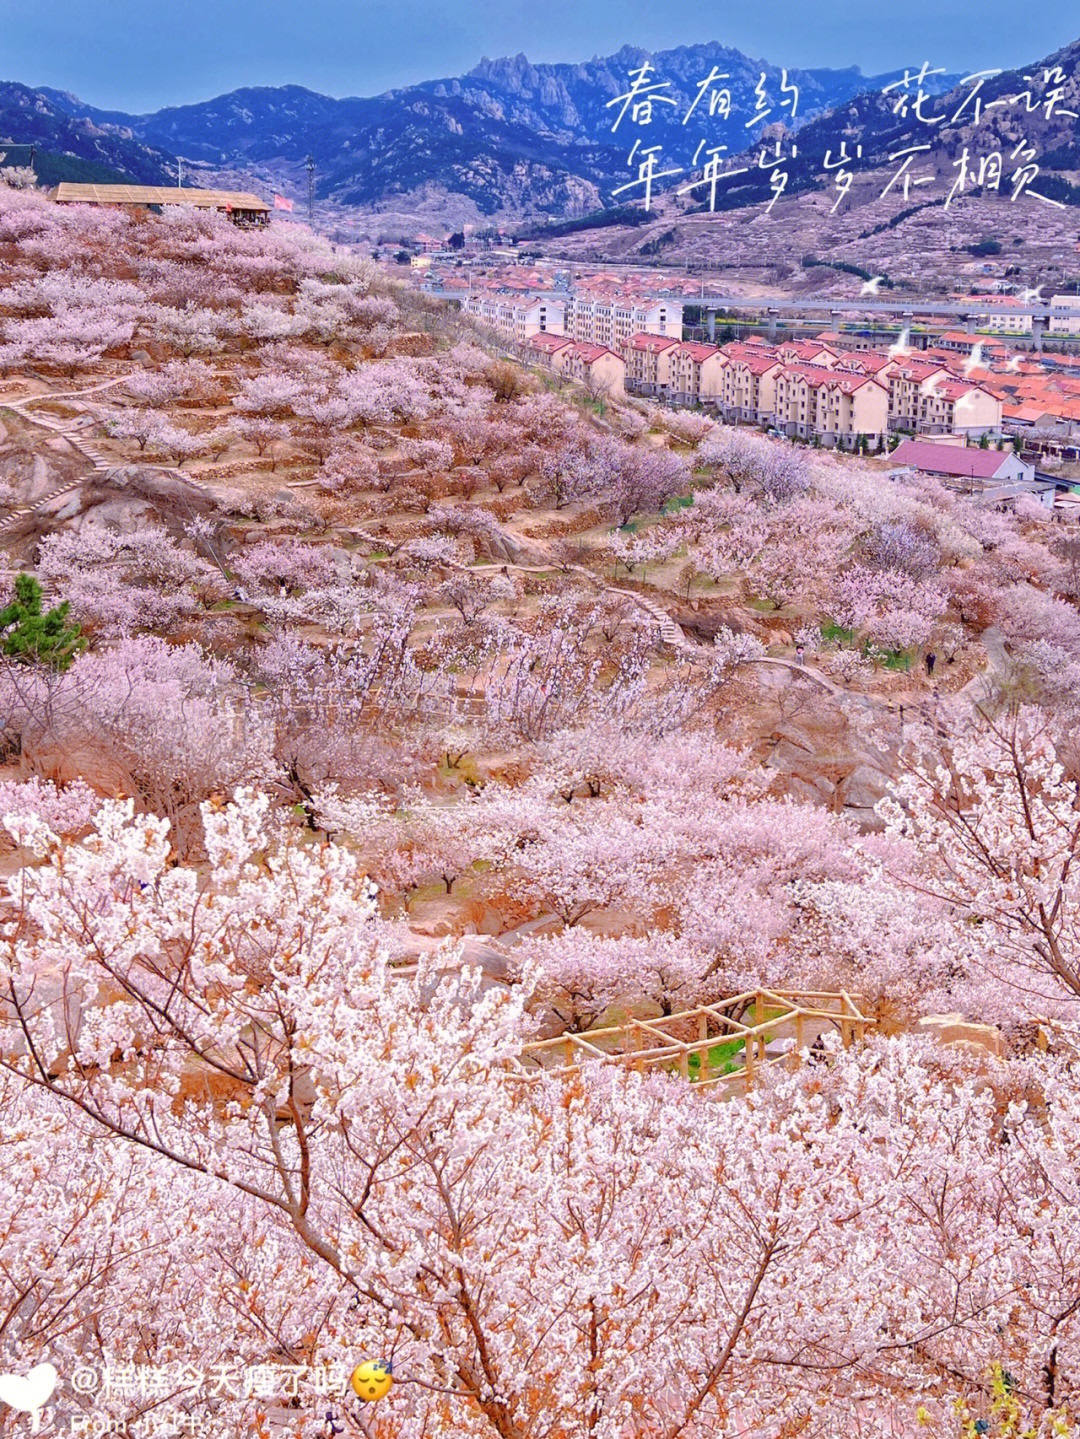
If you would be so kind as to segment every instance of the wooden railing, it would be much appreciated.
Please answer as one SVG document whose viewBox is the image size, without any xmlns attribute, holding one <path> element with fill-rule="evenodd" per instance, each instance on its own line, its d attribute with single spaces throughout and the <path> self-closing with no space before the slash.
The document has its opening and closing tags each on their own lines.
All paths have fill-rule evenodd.
<svg viewBox="0 0 1080 1439">
<path fill-rule="evenodd" d="M 623 1024 L 526 1043 L 514 1067 L 524 1079 L 536 1078 L 542 1073 L 568 1076 L 581 1064 L 599 1063 L 631 1068 L 642 1073 L 655 1068 L 677 1074 L 701 1087 L 725 1092 L 746 1092 L 761 1069 L 788 1061 L 830 1028 L 838 1031 L 845 1048 L 877 1025 L 850 993 L 754 989 L 717 1003 L 651 1019 L 632 1019 Z M 737 1069 L 731 1066 L 742 1053 Z"/>
</svg>

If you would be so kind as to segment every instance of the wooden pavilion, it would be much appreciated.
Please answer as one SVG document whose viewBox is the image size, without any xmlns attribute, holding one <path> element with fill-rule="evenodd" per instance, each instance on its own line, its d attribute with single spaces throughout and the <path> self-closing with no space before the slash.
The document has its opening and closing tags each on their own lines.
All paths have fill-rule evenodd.
<svg viewBox="0 0 1080 1439">
<path fill-rule="evenodd" d="M 188 205 L 225 214 L 237 224 L 243 226 L 259 226 L 269 223 L 270 206 L 253 193 L 248 192 L 164 186 L 114 184 L 91 184 L 63 182 L 58 185 L 55 197 L 58 203 L 157 208 L 169 205 Z"/>
</svg>

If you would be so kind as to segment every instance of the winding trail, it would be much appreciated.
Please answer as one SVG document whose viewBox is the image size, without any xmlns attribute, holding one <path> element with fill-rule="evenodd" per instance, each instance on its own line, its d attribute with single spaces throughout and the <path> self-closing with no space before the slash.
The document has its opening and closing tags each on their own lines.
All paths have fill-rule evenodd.
<svg viewBox="0 0 1080 1439">
<path fill-rule="evenodd" d="M 57 394 L 45 393 L 12 399 L 0 398 L 0 407 L 12 410 L 21 418 L 63 440 L 91 466 L 91 474 L 102 474 L 121 467 L 97 445 L 84 437 L 80 432 L 98 422 L 92 413 L 81 413 L 70 419 L 56 419 L 31 413 L 25 407 L 40 402 L 62 403 L 98 394 L 123 383 L 129 376 L 119 376 L 85 389 Z M 0 523 L 0 535 L 10 531 L 32 516 L 44 511 L 58 498 L 81 489 L 89 476 L 83 475 L 72 480 L 60 482 L 34 501 L 16 506 Z M 122 468 L 146 468 L 172 476 L 189 488 L 210 499 L 214 499 L 213 489 L 177 467 L 137 461 L 125 461 Z"/>
</svg>

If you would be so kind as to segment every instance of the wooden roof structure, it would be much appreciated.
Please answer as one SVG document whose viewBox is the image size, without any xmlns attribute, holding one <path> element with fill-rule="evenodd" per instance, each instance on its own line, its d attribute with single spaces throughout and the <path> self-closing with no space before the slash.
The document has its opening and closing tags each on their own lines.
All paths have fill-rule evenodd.
<svg viewBox="0 0 1080 1439">
<path fill-rule="evenodd" d="M 57 187 L 56 200 L 61 203 L 150 206 L 175 205 L 191 205 L 198 208 L 238 213 L 269 214 L 271 207 L 254 193 L 246 192 L 166 186 L 61 182 Z"/>
<path fill-rule="evenodd" d="M 719 1097 L 748 1092 L 759 1072 L 769 1066 L 797 1064 L 799 1053 L 822 1033 L 834 1028 L 846 1048 L 878 1026 L 874 1017 L 865 1011 L 863 997 L 843 991 L 832 992 L 753 989 L 709 1005 L 647 1020 L 634 1018 L 623 1024 L 526 1043 L 510 1067 L 517 1077 L 529 1081 L 543 1074 L 571 1077 L 580 1064 L 594 1062 L 644 1072 L 655 1069 L 679 1075 Z M 752 1024 L 742 1022 L 752 1009 Z"/>
</svg>

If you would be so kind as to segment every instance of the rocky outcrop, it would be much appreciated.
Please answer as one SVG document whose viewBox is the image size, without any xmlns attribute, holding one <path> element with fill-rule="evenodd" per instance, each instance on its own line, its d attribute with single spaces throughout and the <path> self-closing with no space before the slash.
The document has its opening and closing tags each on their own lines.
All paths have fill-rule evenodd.
<svg viewBox="0 0 1080 1439">
<path fill-rule="evenodd" d="M 748 633 L 757 633 L 755 626 L 748 622 L 745 615 L 733 610 L 711 609 L 707 611 L 697 611 L 687 606 L 674 606 L 669 608 L 670 615 L 688 637 L 701 643 L 712 643 L 721 630 L 726 628 L 737 634 Z"/>
<path fill-rule="evenodd" d="M 874 809 L 887 790 L 887 776 L 880 767 L 881 757 L 857 748 L 837 748 L 837 731 L 812 722 L 801 724 L 789 721 L 778 725 L 767 739 L 764 763 L 784 777 L 784 790 L 800 799 L 822 804 L 849 817 L 864 831 L 883 829 L 883 822 Z"/>
<path fill-rule="evenodd" d="M 884 829 L 884 821 L 877 815 L 875 807 L 885 794 L 887 785 L 886 775 L 869 763 L 861 763 L 837 785 L 837 796 L 844 811 L 864 829 Z"/>
<path fill-rule="evenodd" d="M 992 1026 L 971 1022 L 958 1012 L 925 1016 L 918 1021 L 917 1031 L 941 1043 L 958 1048 L 965 1052 L 978 1055 L 991 1055 L 1002 1060 L 1007 1054 L 1006 1044 L 1000 1031 Z"/>
</svg>

